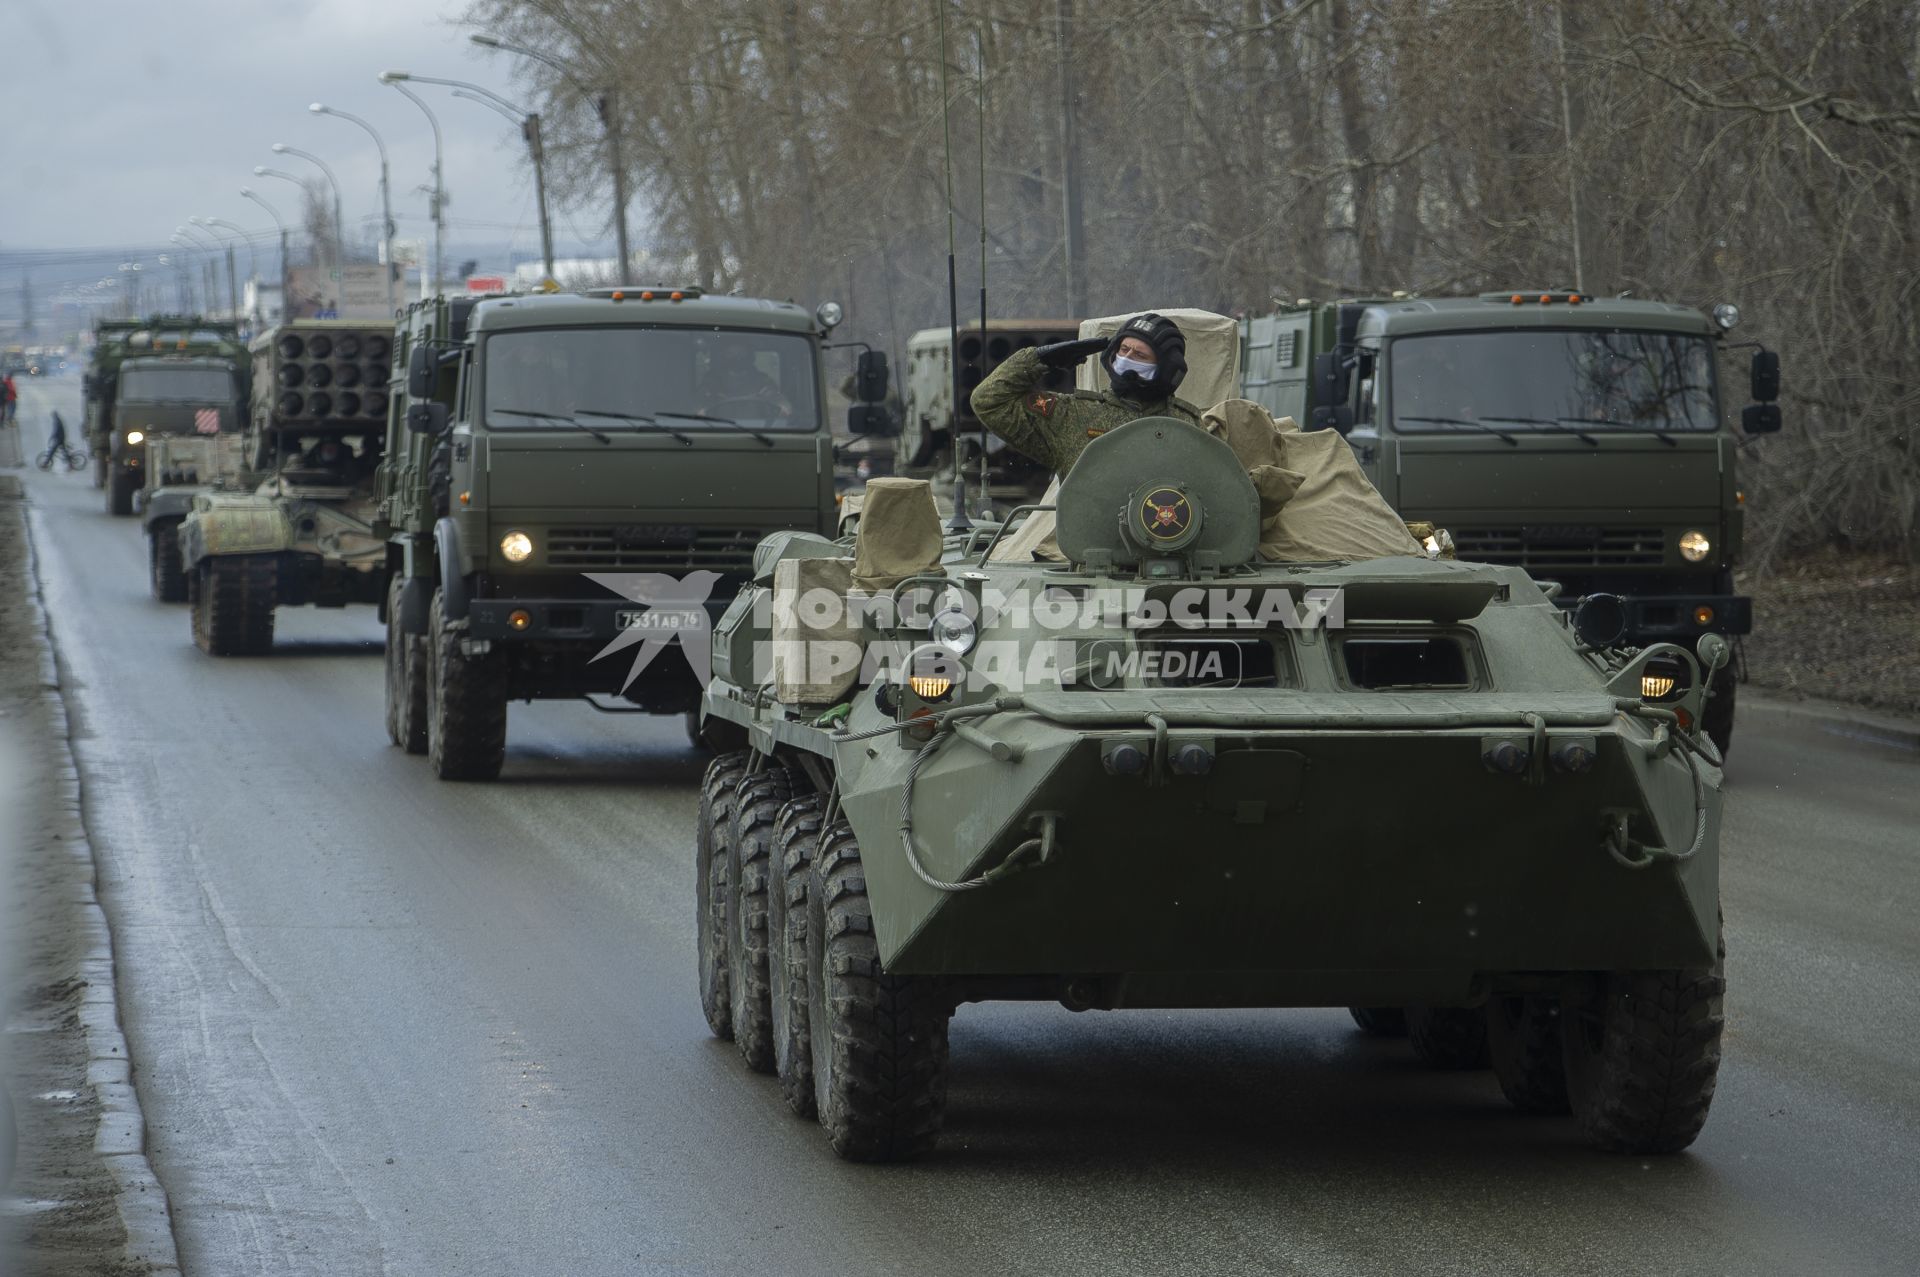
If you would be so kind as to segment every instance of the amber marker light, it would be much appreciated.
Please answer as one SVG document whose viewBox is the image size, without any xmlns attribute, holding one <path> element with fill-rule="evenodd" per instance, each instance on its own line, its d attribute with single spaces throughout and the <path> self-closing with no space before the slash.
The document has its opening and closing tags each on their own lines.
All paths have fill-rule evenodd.
<svg viewBox="0 0 1920 1277">
<path fill-rule="evenodd" d="M 1713 621 L 1715 614 L 1714 610 L 1711 606 L 1702 604 L 1693 609 L 1693 619 L 1697 626 L 1707 626 Z"/>
<path fill-rule="evenodd" d="M 458 497 L 459 503 L 463 506 L 469 505 L 471 500 L 471 495 L 470 491 L 462 491 Z"/>
<path fill-rule="evenodd" d="M 524 631 L 530 627 L 532 619 L 531 615 L 526 609 L 516 609 L 508 615 L 508 625 L 515 631 Z"/>
</svg>

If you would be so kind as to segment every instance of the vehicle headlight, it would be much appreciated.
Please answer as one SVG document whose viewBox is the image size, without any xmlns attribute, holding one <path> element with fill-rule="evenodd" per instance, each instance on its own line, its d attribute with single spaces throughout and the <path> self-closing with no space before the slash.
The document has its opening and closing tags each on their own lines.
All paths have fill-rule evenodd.
<svg viewBox="0 0 1920 1277">
<path fill-rule="evenodd" d="M 940 644 L 958 656 L 964 656 L 972 649 L 977 639 L 977 628 L 974 621 L 964 610 L 948 609 L 935 614 L 929 623 L 929 635 L 933 642 Z"/>
<path fill-rule="evenodd" d="M 142 431 L 136 430 L 131 430 L 125 435 L 125 440 L 128 445 L 137 445 L 144 441 L 144 435 Z"/>
<path fill-rule="evenodd" d="M 1697 530 L 1690 530 L 1683 533 L 1678 540 L 1678 547 L 1683 557 L 1690 562 L 1699 562 L 1707 558 L 1712 549 L 1712 543 L 1705 533 Z"/>
<path fill-rule="evenodd" d="M 506 533 L 502 538 L 500 544 L 501 553 L 508 561 L 518 563 L 526 560 L 532 555 L 534 547 L 531 537 L 522 531 L 514 530 Z"/>
</svg>

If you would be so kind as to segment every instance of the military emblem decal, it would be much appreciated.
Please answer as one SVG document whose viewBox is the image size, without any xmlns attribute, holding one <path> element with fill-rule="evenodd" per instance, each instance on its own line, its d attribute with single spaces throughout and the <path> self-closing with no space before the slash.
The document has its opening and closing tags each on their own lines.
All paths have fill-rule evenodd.
<svg viewBox="0 0 1920 1277">
<path fill-rule="evenodd" d="M 1184 535 L 1192 524 L 1192 508 L 1184 494 L 1170 486 L 1151 489 L 1142 500 L 1138 513 L 1143 528 L 1149 537 L 1157 541 L 1173 541 Z"/>
<path fill-rule="evenodd" d="M 1037 391 L 1031 398 L 1028 405 L 1031 410 L 1043 416 L 1050 416 L 1054 404 L 1055 396 Z"/>
</svg>

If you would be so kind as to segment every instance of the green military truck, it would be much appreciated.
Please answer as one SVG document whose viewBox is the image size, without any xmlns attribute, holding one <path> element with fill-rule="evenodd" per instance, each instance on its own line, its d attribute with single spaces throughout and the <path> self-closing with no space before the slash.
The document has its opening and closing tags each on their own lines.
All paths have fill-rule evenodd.
<svg viewBox="0 0 1920 1277">
<path fill-rule="evenodd" d="M 1459 558 L 1523 567 L 1536 579 L 1557 583 L 1561 607 L 1598 592 L 1618 595 L 1627 605 L 1629 643 L 1696 642 L 1703 634 L 1745 635 L 1751 628 L 1751 604 L 1732 583 L 1745 520 L 1736 462 L 1743 441 L 1722 410 L 1721 367 L 1739 312 L 1727 304 L 1707 312 L 1666 302 L 1532 290 L 1447 298 L 1410 297 L 1298 303 L 1244 324 L 1243 394 L 1308 429 L 1333 428 L 1345 434 L 1381 494 L 1409 521 L 1430 521 L 1450 531 Z M 1751 437 L 1780 429 L 1778 358 L 1756 348 L 1741 432 Z M 1731 663 L 1716 675 L 1704 726 L 1723 751 L 1731 739 L 1736 681 Z"/>
<path fill-rule="evenodd" d="M 94 457 L 96 485 L 106 489 L 106 509 L 113 515 L 133 515 L 136 496 L 149 482 L 148 446 L 157 438 L 234 432 L 245 428 L 250 389 L 250 364 L 236 327 L 190 315 L 159 315 L 139 320 L 103 321 L 95 329 L 96 341 L 84 383 L 87 438 Z"/>
<path fill-rule="evenodd" d="M 436 775 L 445 780 L 491 780 L 503 766 L 509 701 L 580 698 L 600 707 L 692 716 L 699 706 L 707 627 L 749 571 L 759 538 L 784 528 L 827 532 L 834 524 L 833 459 L 821 365 L 822 342 L 840 312 L 831 302 L 812 315 L 792 303 L 703 295 L 698 289 L 627 287 L 580 293 L 421 301 L 403 315 L 396 338 L 396 385 L 381 476 L 380 526 L 386 535 L 386 718 L 392 743 L 429 756 Z M 885 357 L 868 353 L 855 382 L 876 398 L 885 394 Z M 868 434 L 880 409 L 870 399 L 849 411 L 853 431 Z"/>
<path fill-rule="evenodd" d="M 380 603 L 385 586 L 385 543 L 374 530 L 376 468 L 386 436 L 387 390 L 393 335 L 386 326 L 335 320 L 298 320 L 270 331 L 252 343 L 255 394 L 243 468 L 231 485 L 196 489 L 175 533 L 196 644 L 212 656 L 259 654 L 273 646 L 275 608 L 308 605 L 327 607 Z"/>
</svg>

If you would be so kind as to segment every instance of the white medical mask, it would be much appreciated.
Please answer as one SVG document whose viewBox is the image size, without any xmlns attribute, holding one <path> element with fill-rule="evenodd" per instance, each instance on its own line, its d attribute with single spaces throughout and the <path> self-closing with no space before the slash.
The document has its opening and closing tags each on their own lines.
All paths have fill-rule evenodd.
<svg viewBox="0 0 1920 1277">
<path fill-rule="evenodd" d="M 1137 360 L 1123 356 L 1116 356 L 1112 362 L 1112 370 L 1115 376 L 1120 376 L 1131 371 L 1136 374 L 1144 381 L 1152 380 L 1158 370 L 1155 364 Z"/>
</svg>

